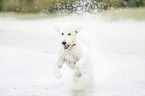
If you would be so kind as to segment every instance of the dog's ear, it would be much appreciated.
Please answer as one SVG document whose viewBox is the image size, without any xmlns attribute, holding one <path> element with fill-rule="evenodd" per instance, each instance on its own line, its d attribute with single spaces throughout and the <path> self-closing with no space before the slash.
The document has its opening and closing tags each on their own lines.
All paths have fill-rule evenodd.
<svg viewBox="0 0 145 96">
<path fill-rule="evenodd" d="M 53 24 L 54 27 L 58 32 L 60 28 L 60 24 L 56 23 L 57 24 Z"/>
<path fill-rule="evenodd" d="M 84 25 L 75 25 L 75 32 L 78 33 L 82 30 L 83 26 Z"/>
</svg>

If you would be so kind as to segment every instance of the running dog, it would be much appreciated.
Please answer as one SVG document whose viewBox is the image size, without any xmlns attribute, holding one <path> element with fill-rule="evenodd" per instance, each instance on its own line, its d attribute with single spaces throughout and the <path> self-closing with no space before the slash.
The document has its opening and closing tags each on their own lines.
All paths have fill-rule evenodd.
<svg viewBox="0 0 145 96">
<path fill-rule="evenodd" d="M 74 70 L 75 70 L 75 73 L 78 78 L 82 76 L 83 74 L 82 75 L 82 70 L 84 65 L 87 61 L 87 50 L 86 50 L 84 45 L 80 41 L 78 38 L 78 34 L 81 32 L 82 26 L 83 25 L 67 24 L 64 24 L 60 25 L 56 25 L 56 28 L 59 33 L 59 45 L 60 47 L 58 53 L 56 62 L 54 64 L 54 72 L 56 77 L 59 78 L 61 77 L 60 70 L 61 67 L 62 69 L 63 64 L 66 64 Z"/>
</svg>

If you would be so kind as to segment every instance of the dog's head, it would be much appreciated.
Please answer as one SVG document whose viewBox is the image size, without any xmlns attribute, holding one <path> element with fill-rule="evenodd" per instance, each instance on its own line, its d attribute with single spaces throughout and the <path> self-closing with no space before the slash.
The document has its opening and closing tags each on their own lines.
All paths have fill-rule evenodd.
<svg viewBox="0 0 145 96">
<path fill-rule="evenodd" d="M 82 25 L 68 24 L 61 24 L 63 25 L 57 24 L 56 27 L 57 31 L 58 31 L 60 43 L 61 45 L 64 49 L 68 49 L 74 45 L 76 45 L 77 39 L 77 34 L 81 31 L 82 27 Z"/>
</svg>

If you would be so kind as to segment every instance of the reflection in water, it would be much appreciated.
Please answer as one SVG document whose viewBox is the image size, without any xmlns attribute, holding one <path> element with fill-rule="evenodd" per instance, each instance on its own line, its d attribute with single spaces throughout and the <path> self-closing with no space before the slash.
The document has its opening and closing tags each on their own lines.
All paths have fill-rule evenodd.
<svg viewBox="0 0 145 96">
<path fill-rule="evenodd" d="M 94 92 L 93 90 L 88 89 L 84 90 L 86 89 L 76 89 L 71 91 L 73 92 L 72 93 L 71 92 L 72 96 L 93 96 Z"/>
<path fill-rule="evenodd" d="M 71 95 L 74 96 L 93 96 L 93 95 L 95 91 L 95 86 L 94 79 L 90 78 L 86 79 L 87 78 L 81 78 L 74 80 L 73 83 L 71 90 Z"/>
</svg>

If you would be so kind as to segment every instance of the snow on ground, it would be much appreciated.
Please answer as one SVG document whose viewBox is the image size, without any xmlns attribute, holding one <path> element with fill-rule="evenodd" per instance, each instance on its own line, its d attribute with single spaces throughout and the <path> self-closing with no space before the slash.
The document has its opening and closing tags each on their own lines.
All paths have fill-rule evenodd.
<svg viewBox="0 0 145 96">
<path fill-rule="evenodd" d="M 63 96 L 145 96 L 145 49 L 145 43 L 145 22 L 141 21 L 135 21 L 131 20 L 111 22 L 105 21 L 93 20 L 97 18 L 78 17 L 74 16 L 70 17 L 68 16 L 66 17 L 60 17 L 44 19 L 26 20 L 20 20 L 9 18 L 0 18 L 0 96 Z M 61 23 L 67 21 L 84 24 L 84 28 L 83 32 L 86 32 L 90 34 L 94 40 L 96 46 L 98 47 L 96 55 L 94 55 L 95 63 L 95 70 L 96 76 L 94 85 L 84 88 L 84 83 L 79 82 L 82 87 L 76 88 L 72 78 L 69 74 L 71 74 L 71 70 L 65 65 L 61 73 L 63 74 L 61 79 L 56 79 L 52 71 L 53 62 L 55 61 L 57 46 L 57 33 L 52 25 L 55 23 Z"/>
</svg>

